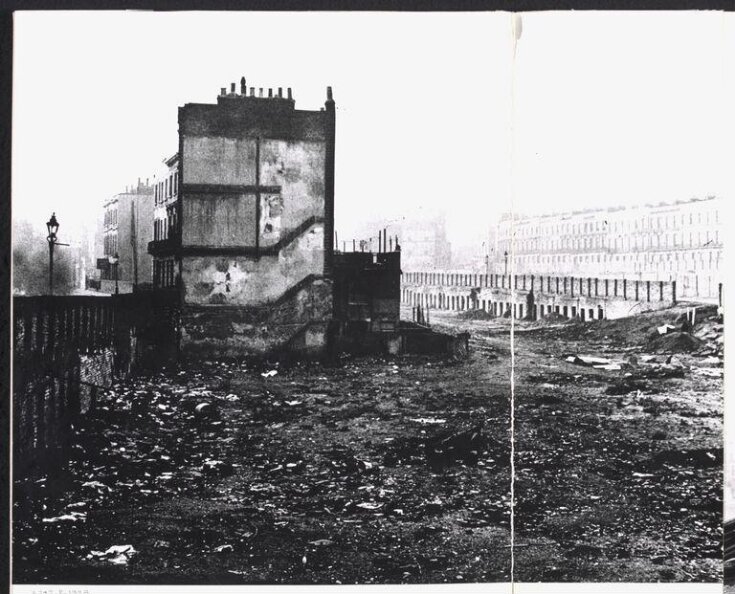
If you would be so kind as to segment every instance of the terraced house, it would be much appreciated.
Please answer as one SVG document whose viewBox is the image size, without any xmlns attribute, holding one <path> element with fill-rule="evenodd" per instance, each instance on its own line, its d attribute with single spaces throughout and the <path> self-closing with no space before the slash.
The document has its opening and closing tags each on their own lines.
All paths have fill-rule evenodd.
<svg viewBox="0 0 735 594">
<path fill-rule="evenodd" d="M 177 286 L 181 302 L 181 350 L 187 352 L 228 355 L 284 348 L 300 351 L 319 351 L 324 347 L 332 309 L 332 285 L 335 121 L 335 107 L 330 87 L 324 107 L 318 111 L 297 110 L 291 90 L 248 88 L 243 77 L 238 93 L 235 84 L 222 89 L 215 104 L 187 104 L 179 108 L 179 145 L 177 154 L 165 161 L 169 170 L 156 186 L 155 238 L 148 246 L 154 261 L 154 278 L 158 287 Z"/>
<path fill-rule="evenodd" d="M 514 259 L 514 269 L 517 274 L 623 277 L 630 280 L 676 282 L 678 295 L 683 298 L 717 301 L 724 273 L 722 198 L 710 197 L 683 201 L 628 207 L 614 207 L 536 216 L 505 216 L 497 226 L 492 273 L 504 273 L 507 258 Z"/>
</svg>

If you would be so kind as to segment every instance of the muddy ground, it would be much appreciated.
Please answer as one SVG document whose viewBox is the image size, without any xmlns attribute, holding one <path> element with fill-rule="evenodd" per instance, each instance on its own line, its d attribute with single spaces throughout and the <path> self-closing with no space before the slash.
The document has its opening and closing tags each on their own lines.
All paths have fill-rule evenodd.
<svg viewBox="0 0 735 594">
<path fill-rule="evenodd" d="M 467 320 L 445 312 L 432 317 L 435 326 L 472 331 L 472 353 L 466 361 L 444 361 L 436 357 L 346 358 L 336 367 L 306 364 L 289 367 L 208 362 L 195 370 L 173 371 L 119 385 L 100 397 L 96 410 L 75 427 L 73 457 L 64 471 L 15 483 L 13 580 L 17 583 L 386 583 L 502 581 L 510 580 L 510 320 Z M 520 581 L 717 581 L 721 579 L 722 457 L 721 326 L 713 320 L 703 322 L 695 352 L 654 354 L 650 330 L 681 313 L 673 311 L 629 321 L 549 324 L 522 322 L 515 324 L 515 578 Z M 590 354 L 624 362 L 619 370 L 601 370 L 565 360 L 572 354 Z"/>
</svg>

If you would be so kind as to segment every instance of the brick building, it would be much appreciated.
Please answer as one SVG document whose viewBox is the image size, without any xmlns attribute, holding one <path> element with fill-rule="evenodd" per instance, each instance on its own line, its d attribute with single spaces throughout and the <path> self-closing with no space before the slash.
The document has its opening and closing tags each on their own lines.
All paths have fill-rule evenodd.
<svg viewBox="0 0 735 594">
<path fill-rule="evenodd" d="M 296 110 L 291 91 L 248 88 L 243 77 L 238 93 L 233 82 L 229 92 L 223 88 L 215 104 L 187 104 L 179 108 L 179 155 L 167 161 L 169 171 L 165 180 L 157 180 L 156 226 L 158 239 L 151 240 L 149 251 L 156 261 L 156 278 L 159 285 L 172 283 L 179 287 L 181 299 L 181 347 L 183 352 L 203 351 L 225 355 L 266 352 L 276 348 L 318 352 L 325 346 L 328 326 L 332 318 L 332 289 L 335 117 L 335 105 L 329 87 L 324 108 L 319 111 Z"/>
<path fill-rule="evenodd" d="M 97 267 L 100 271 L 100 279 L 99 291 L 112 294 L 115 290 L 115 280 L 117 274 L 117 284 L 121 293 L 133 291 L 133 287 L 141 288 L 152 285 L 152 262 L 147 250 L 148 242 L 152 239 L 153 229 L 151 222 L 153 218 L 153 189 L 147 180 L 143 184 L 139 178 L 137 185 L 128 188 L 123 192 L 105 200 L 102 229 L 102 252 L 98 258 Z M 109 257 L 118 256 L 118 264 L 109 265 Z"/>
<path fill-rule="evenodd" d="M 707 198 L 653 205 L 599 209 L 531 217 L 503 217 L 497 227 L 490 273 L 506 274 L 504 253 L 508 253 L 508 272 L 513 267 L 516 274 L 555 275 L 571 275 L 595 277 L 616 277 L 647 281 L 676 281 L 679 298 L 698 298 L 716 301 L 724 270 L 723 259 L 722 199 Z M 516 240 L 511 250 L 511 233 Z"/>
</svg>

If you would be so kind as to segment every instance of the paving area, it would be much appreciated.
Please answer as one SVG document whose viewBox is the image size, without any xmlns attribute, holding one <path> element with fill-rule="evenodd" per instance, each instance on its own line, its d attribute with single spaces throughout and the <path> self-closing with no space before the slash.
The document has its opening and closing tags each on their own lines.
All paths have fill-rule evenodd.
<svg viewBox="0 0 735 594">
<path fill-rule="evenodd" d="M 96 410 L 75 427 L 73 456 L 64 471 L 15 483 L 13 580 L 17 583 L 395 583 L 509 581 L 510 577 L 510 320 L 465 319 L 460 314 L 441 313 L 431 317 L 434 325 L 472 331 L 470 358 L 448 362 L 435 357 L 347 358 L 336 366 L 205 363 L 198 369 L 174 370 L 115 386 L 101 397 Z M 692 339 L 656 339 L 654 328 L 681 315 L 679 310 L 632 319 L 588 324 L 517 322 L 515 329 L 516 516 L 515 578 L 520 581 L 717 581 L 721 579 L 722 327 L 714 318 L 700 322 Z M 579 354 L 609 360 L 607 370 L 590 366 Z"/>
</svg>

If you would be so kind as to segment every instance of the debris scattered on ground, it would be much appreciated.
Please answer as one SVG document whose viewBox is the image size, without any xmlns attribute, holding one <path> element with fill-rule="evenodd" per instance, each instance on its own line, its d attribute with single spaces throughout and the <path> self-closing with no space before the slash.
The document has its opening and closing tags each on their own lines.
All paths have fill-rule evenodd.
<svg viewBox="0 0 735 594">
<path fill-rule="evenodd" d="M 611 371 L 621 370 L 624 363 L 623 361 L 613 361 L 613 360 L 585 355 L 570 355 L 565 357 L 566 361 L 573 364 L 592 367 L 596 369 Z"/>
<path fill-rule="evenodd" d="M 46 523 L 69 522 L 82 522 L 86 520 L 87 514 L 82 512 L 74 512 L 74 511 L 68 514 L 64 514 L 60 516 L 48 518 L 43 518 L 42 522 Z"/>
<path fill-rule="evenodd" d="M 35 476 L 15 484 L 14 516 L 14 577 L 27 583 L 61 580 L 94 583 L 338 583 L 400 583 L 509 581 L 510 465 L 508 319 L 464 320 L 437 312 L 432 324 L 452 323 L 461 331 L 476 325 L 469 359 L 458 362 L 429 357 L 343 359 L 339 366 L 254 364 L 217 361 L 118 384 L 99 394 L 97 409 L 75 424 L 68 465 L 56 476 Z M 657 334 L 656 328 L 673 320 L 674 311 L 617 320 L 556 324 L 515 321 L 516 508 L 516 577 L 526 581 L 718 581 L 721 577 L 721 505 L 722 323 L 698 310 L 693 335 L 702 345 L 688 352 L 662 352 L 651 348 L 651 334 L 666 340 L 678 333 Z M 565 364 L 559 353 L 592 353 L 597 365 L 621 365 L 619 370 Z M 86 521 L 44 521 L 73 513 L 86 513 Z M 132 550 L 110 551 L 110 538 L 129 544 Z M 195 407 L 205 403 L 218 414 L 200 418 Z M 498 358 L 490 363 L 483 348 Z"/>
<path fill-rule="evenodd" d="M 446 419 L 430 418 L 411 418 L 407 420 L 417 423 L 422 424 L 446 424 Z"/>
<path fill-rule="evenodd" d="M 91 551 L 87 556 L 88 559 L 102 560 L 115 565 L 126 565 L 129 561 L 137 552 L 132 545 L 113 545 L 103 552 L 99 551 Z"/>
</svg>

